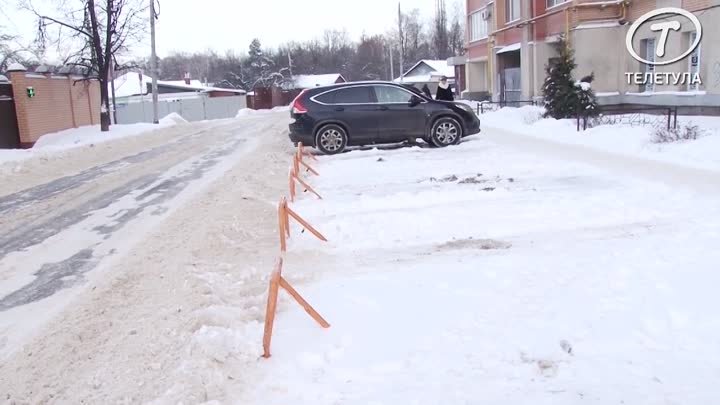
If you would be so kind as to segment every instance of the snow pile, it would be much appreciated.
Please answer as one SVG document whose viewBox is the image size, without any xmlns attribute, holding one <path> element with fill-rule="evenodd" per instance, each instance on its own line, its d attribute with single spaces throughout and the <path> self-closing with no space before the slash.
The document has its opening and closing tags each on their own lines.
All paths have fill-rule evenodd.
<svg viewBox="0 0 720 405">
<path fill-rule="evenodd" d="M 188 121 L 182 117 L 182 116 L 177 113 L 174 112 L 170 114 L 159 120 L 159 124 L 163 126 L 167 126 L 179 124 L 188 123 Z"/>
<path fill-rule="evenodd" d="M 535 119 L 545 110 L 541 107 L 525 106 L 518 108 L 503 108 L 495 112 L 483 114 L 479 117 L 485 129 L 508 130 L 530 136 L 566 143 L 587 146 L 610 152 L 707 169 L 720 169 L 720 156 L 717 152 L 720 148 L 720 117 L 698 116 L 678 116 L 678 126 L 697 125 L 704 135 L 696 140 L 664 144 L 658 144 L 653 141 L 653 125 L 632 125 L 625 123 L 600 125 L 578 133 L 575 120 Z M 647 119 L 658 120 L 656 115 Z"/>
</svg>

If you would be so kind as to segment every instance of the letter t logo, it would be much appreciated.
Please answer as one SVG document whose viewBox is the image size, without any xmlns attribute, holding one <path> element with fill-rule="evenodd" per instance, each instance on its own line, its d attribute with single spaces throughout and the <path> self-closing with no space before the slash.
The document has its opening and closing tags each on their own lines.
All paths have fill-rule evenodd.
<svg viewBox="0 0 720 405">
<path fill-rule="evenodd" d="M 681 26 L 680 22 L 676 21 L 667 21 L 669 22 L 664 22 L 652 24 L 649 28 L 653 31 L 661 31 L 660 39 L 657 44 L 656 51 L 656 57 L 663 57 L 665 53 L 668 36 L 670 30 L 677 31 L 679 30 Z"/>
</svg>

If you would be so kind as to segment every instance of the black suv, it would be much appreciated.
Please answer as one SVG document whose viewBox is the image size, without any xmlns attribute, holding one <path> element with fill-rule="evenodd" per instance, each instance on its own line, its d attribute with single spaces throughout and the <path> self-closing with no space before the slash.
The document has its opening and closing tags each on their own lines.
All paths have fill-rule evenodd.
<svg viewBox="0 0 720 405">
<path fill-rule="evenodd" d="M 327 154 L 340 153 L 348 146 L 401 142 L 421 138 L 431 145 L 442 147 L 459 143 L 461 138 L 480 132 L 480 122 L 474 111 L 466 104 L 432 100 L 412 86 L 386 82 L 352 82 L 303 90 L 293 102 L 291 110 L 292 122 L 289 126 L 289 137 L 292 142 L 313 146 Z"/>
</svg>

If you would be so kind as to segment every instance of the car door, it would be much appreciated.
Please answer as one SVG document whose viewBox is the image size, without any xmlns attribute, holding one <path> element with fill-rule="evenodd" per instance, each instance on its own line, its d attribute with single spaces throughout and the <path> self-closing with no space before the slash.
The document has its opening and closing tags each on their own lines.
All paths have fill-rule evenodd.
<svg viewBox="0 0 720 405">
<path fill-rule="evenodd" d="M 333 90 L 325 94 L 318 95 L 317 100 L 321 101 L 324 99 L 331 109 L 330 116 L 334 119 L 341 122 L 347 126 L 349 141 L 352 144 L 362 144 L 374 142 L 377 135 L 378 121 L 380 113 L 375 102 L 374 95 L 370 86 L 357 86 L 345 87 Z"/>
<path fill-rule="evenodd" d="M 415 136 L 419 137 L 424 135 L 425 129 L 426 116 L 424 106 L 424 101 L 415 105 L 411 105 L 410 100 L 417 96 L 411 92 L 400 87 L 391 85 L 374 85 L 373 87 L 379 108 L 381 112 L 379 120 L 378 137 L 383 141 L 391 142 L 403 140 L 411 136 Z"/>
</svg>

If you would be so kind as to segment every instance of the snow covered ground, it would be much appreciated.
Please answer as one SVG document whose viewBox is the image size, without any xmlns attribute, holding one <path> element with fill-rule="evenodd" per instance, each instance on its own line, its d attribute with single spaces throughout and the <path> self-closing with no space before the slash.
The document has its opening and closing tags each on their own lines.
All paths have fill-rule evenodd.
<svg viewBox="0 0 720 405">
<path fill-rule="evenodd" d="M 716 263 L 720 260 L 720 173 L 615 154 L 493 128 L 484 120 L 484 132 L 455 147 L 355 151 L 313 162 L 321 177 L 306 177 L 323 199 L 304 194 L 291 207 L 330 239 L 324 244 L 294 226 L 283 274 L 333 326 L 323 330 L 282 291 L 270 360 L 260 358 L 267 281 L 278 253 L 275 204 L 286 191 L 291 148 L 286 136 L 287 110 L 263 114 L 160 130 L 142 146 L 122 139 L 98 146 L 94 164 L 83 160 L 80 147 L 72 161 L 49 160 L 46 170 L 64 173 L 54 180 L 32 174 L 28 165 L 10 177 L 11 187 L 0 185 L 0 211 L 5 229 L 18 229 L 17 237 L 0 244 L 14 247 L 8 259 L 0 260 L 0 277 L 18 287 L 45 276 L 61 283 L 52 296 L 0 294 L 0 393 L 8 403 L 83 403 L 244 405 L 305 404 L 440 404 L 712 403 L 720 370 L 720 324 L 712 309 L 718 306 Z M 85 265 L 78 276 L 63 274 L 62 256 L 73 256 L 84 245 L 93 252 L 70 263 Z M 37 240 L 56 227 L 73 231 L 51 239 Z M 44 256 L 57 265 L 38 269 Z M 140 179 L 149 182 L 139 187 L 124 186 Z M 75 225 L 62 223 L 62 218 L 76 218 Z M 7 308 L 29 297 L 37 300 Z"/>
<path fill-rule="evenodd" d="M 253 389 L 235 393 L 227 403 L 248 404 L 453 404 L 712 403 L 715 382 L 720 375 L 720 350 L 709 342 L 720 340 L 720 323 L 711 309 L 720 303 L 715 290 L 720 278 L 715 270 L 720 259 L 720 195 L 700 193 L 681 184 L 642 181 L 618 167 L 593 167 L 576 160 L 558 160 L 539 153 L 520 153 L 514 142 L 476 137 L 460 146 L 444 150 L 412 148 L 395 151 L 357 152 L 320 160 L 321 178 L 311 179 L 324 200 L 305 199 L 294 207 L 331 240 L 326 244 L 301 236 L 292 242 L 284 276 L 299 283 L 304 296 L 333 326 L 321 330 L 294 302 L 285 302 L 277 319 L 272 358 L 258 365 L 262 378 Z"/>
<path fill-rule="evenodd" d="M 675 163 L 705 169 L 720 169 L 720 156 L 717 152 L 720 148 L 720 117 L 700 116 L 678 116 L 678 126 L 697 125 L 703 133 L 697 140 L 661 144 L 653 142 L 653 127 L 649 125 L 631 125 L 627 123 L 604 125 L 578 132 L 575 120 L 541 119 L 544 110 L 540 107 L 525 106 L 520 108 L 504 108 L 500 110 L 480 115 L 483 128 L 496 128 L 563 143 L 582 145 L 606 151 L 653 160 Z M 653 122 L 658 118 L 648 116 Z"/>
</svg>

